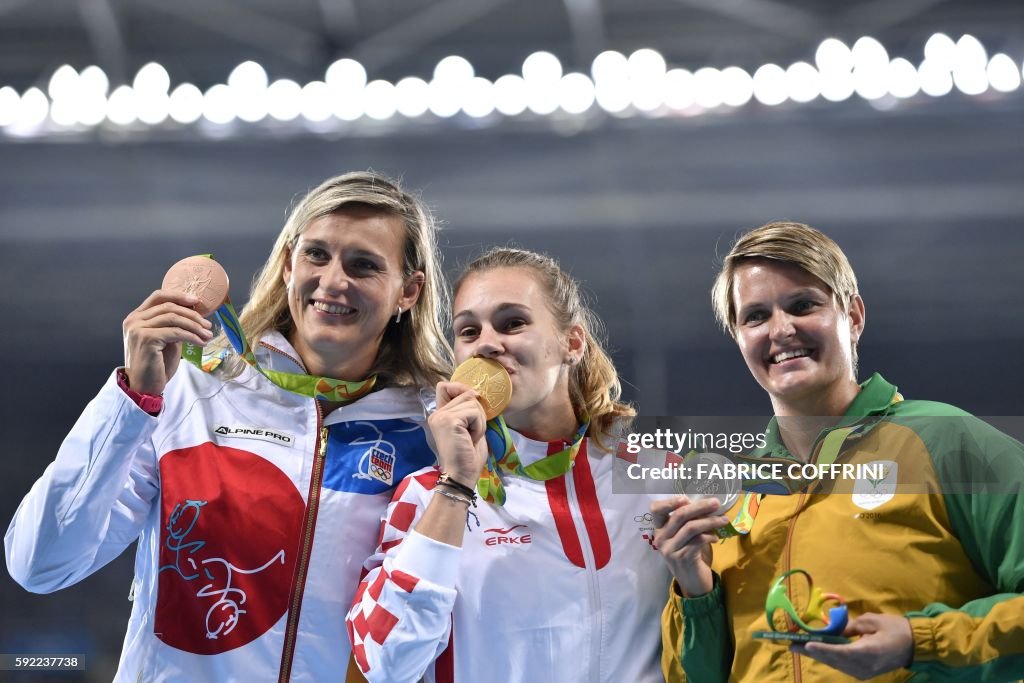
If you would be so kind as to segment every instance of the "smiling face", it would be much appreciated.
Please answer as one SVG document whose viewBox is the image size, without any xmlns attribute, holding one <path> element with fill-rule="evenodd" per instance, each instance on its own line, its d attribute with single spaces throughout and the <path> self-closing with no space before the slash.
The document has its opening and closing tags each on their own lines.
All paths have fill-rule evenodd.
<svg viewBox="0 0 1024 683">
<path fill-rule="evenodd" d="M 582 355 L 585 341 L 582 329 L 578 324 L 562 331 L 548 305 L 546 292 L 532 271 L 523 267 L 501 267 L 471 274 L 461 283 L 454 302 L 455 355 L 458 363 L 475 356 L 491 358 L 502 364 L 509 372 L 513 387 L 511 402 L 504 414 L 508 426 L 538 438 L 558 438 L 575 431 L 576 421 L 569 393 L 569 371 Z"/>
<path fill-rule="evenodd" d="M 736 339 L 745 361 L 753 376 L 771 397 L 776 415 L 842 415 L 859 390 L 853 371 L 853 349 L 863 331 L 865 306 L 858 294 L 851 299 L 848 314 L 844 313 L 827 285 L 798 266 L 767 259 L 753 259 L 736 266 L 732 292 L 736 313 Z"/>
<path fill-rule="evenodd" d="M 362 380 L 373 365 L 385 330 L 400 305 L 404 312 L 416 303 L 423 280 L 422 273 L 403 275 L 404 227 L 400 216 L 366 207 L 350 206 L 312 221 L 298 237 L 290 253 L 283 272 L 292 324 L 289 340 L 311 374 L 349 380 Z"/>
</svg>

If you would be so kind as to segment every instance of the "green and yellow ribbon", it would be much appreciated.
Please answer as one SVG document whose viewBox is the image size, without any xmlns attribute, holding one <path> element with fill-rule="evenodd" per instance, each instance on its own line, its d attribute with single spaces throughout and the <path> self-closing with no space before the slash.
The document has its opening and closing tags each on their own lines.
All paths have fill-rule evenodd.
<svg viewBox="0 0 1024 683">
<path fill-rule="evenodd" d="M 529 465 L 523 466 L 516 450 L 511 433 L 503 418 L 500 414 L 496 419 L 488 421 L 485 436 L 488 448 L 488 458 L 477 484 L 477 490 L 481 498 L 491 504 L 503 506 L 506 500 L 506 494 L 501 478 L 502 474 L 515 474 L 539 481 L 547 481 L 563 475 L 571 470 L 575 459 L 581 447 L 590 423 L 589 418 L 585 419 L 566 448 L 545 457 Z"/>
</svg>

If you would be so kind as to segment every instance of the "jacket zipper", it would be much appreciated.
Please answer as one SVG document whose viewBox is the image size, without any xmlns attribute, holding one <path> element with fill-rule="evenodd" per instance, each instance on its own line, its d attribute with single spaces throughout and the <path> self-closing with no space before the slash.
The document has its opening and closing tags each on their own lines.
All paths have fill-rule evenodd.
<svg viewBox="0 0 1024 683">
<path fill-rule="evenodd" d="M 290 679 L 299 619 L 317 515 L 319 506 L 322 480 L 328 440 L 328 429 L 323 426 L 323 416 L 318 402 L 314 401 L 317 412 L 317 440 L 309 489 L 308 500 L 302 528 L 302 536 L 288 616 L 279 675 L 279 683 L 287 683 Z"/>
<path fill-rule="evenodd" d="M 801 491 L 796 510 L 789 525 L 784 550 L 784 560 L 783 573 L 787 572 L 792 568 L 791 555 L 792 541 L 797 520 L 802 509 L 807 495 L 805 491 Z M 802 673 L 798 654 L 794 653 L 792 655 L 794 671 L 794 680 L 798 683 L 802 683 Z M 824 438 L 822 438 L 816 444 L 809 461 L 810 464 L 816 464 Z M 787 579 L 787 592 L 791 587 L 791 579 Z"/>
<path fill-rule="evenodd" d="M 804 503 L 805 493 L 801 492 L 798 500 L 797 509 L 788 528 L 785 546 L 783 573 L 788 572 L 791 566 L 791 548 L 795 525 L 800 512 Z M 794 672 L 794 680 L 798 683 L 802 683 L 802 675 L 799 657 L 796 653 L 792 653 Z M 787 593 L 791 587 L 791 579 L 787 579 Z"/>
<path fill-rule="evenodd" d="M 590 636 L 590 649 L 593 667 L 591 680 L 600 681 L 600 649 L 602 624 L 601 617 L 602 613 L 600 595 L 597 584 L 596 569 L 596 560 L 583 517 L 574 479 L 574 473 L 571 468 L 564 476 L 566 480 L 568 499 L 577 535 L 580 541 L 586 569 L 589 597 L 590 597 L 592 626 Z"/>
</svg>

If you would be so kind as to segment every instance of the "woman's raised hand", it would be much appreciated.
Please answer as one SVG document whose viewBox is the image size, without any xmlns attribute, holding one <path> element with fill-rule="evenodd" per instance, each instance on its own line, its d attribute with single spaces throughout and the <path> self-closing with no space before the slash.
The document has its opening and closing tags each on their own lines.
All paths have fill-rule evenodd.
<svg viewBox="0 0 1024 683">
<path fill-rule="evenodd" d="M 141 394 L 162 395 L 165 386 L 177 369 L 181 354 L 181 343 L 190 343 L 202 346 L 212 339 L 212 324 L 191 308 L 199 302 L 198 298 L 189 294 L 160 289 L 154 292 L 123 320 L 124 364 L 130 387 Z"/>
<path fill-rule="evenodd" d="M 438 383 L 436 389 L 437 410 L 428 418 L 428 424 L 436 445 L 440 469 L 457 482 L 473 487 L 479 477 L 487 457 L 487 447 L 485 438 L 486 418 L 477 392 L 467 385 L 456 382 L 444 381 Z"/>
<path fill-rule="evenodd" d="M 713 581 L 711 566 L 712 552 L 711 545 L 720 539 L 714 532 L 728 524 L 728 518 L 719 514 L 720 502 L 714 497 L 691 502 L 685 495 L 656 501 L 651 506 L 655 528 L 655 546 L 667 563 L 685 597 L 698 597 L 712 591 Z"/>
</svg>

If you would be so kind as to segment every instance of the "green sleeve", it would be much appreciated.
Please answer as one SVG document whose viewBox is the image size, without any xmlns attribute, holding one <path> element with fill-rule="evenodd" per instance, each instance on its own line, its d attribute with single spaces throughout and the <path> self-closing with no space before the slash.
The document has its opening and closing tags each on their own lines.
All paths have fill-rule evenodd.
<svg viewBox="0 0 1024 683">
<path fill-rule="evenodd" d="M 994 594 L 959 606 L 934 603 L 908 615 L 914 636 L 914 659 L 910 670 L 930 675 L 931 680 L 980 682 L 1024 679 L 1024 506 L 1024 445 L 976 418 L 960 418 L 958 429 L 943 428 L 942 443 L 929 444 L 943 488 L 945 504 L 953 530 L 977 572 L 993 586 Z"/>
<path fill-rule="evenodd" d="M 681 659 L 684 675 L 682 679 L 702 683 L 725 683 L 729 678 L 734 650 L 730 635 L 723 593 L 718 574 L 714 574 L 714 587 L 708 594 L 695 598 L 684 598 L 674 590 L 672 598 L 681 617 Z"/>
</svg>

